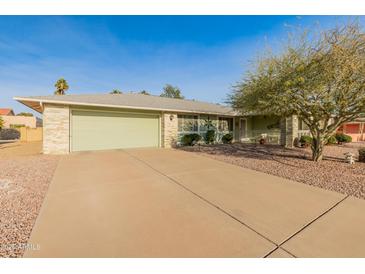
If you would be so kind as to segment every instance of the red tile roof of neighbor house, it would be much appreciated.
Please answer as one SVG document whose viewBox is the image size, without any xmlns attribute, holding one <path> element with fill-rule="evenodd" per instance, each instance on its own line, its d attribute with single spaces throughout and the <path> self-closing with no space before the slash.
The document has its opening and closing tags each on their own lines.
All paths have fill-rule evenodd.
<svg viewBox="0 0 365 274">
<path fill-rule="evenodd" d="M 0 115 L 9 115 L 13 116 L 15 115 L 12 109 L 6 108 L 0 108 Z"/>
</svg>

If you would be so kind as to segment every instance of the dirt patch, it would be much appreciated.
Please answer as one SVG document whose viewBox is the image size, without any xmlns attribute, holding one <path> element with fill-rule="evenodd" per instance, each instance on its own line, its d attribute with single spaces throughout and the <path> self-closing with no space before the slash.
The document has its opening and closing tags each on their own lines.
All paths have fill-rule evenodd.
<svg viewBox="0 0 365 274">
<path fill-rule="evenodd" d="M 187 151 L 193 152 L 219 160 L 247 168 L 252 169 L 307 184 L 351 195 L 360 198 L 365 199 L 365 163 L 356 162 L 353 166 L 344 161 L 344 153 L 351 152 L 358 156 L 357 148 L 349 146 L 326 146 L 324 159 L 321 163 L 316 163 L 310 160 L 311 156 L 310 149 L 295 148 L 289 149 L 276 145 L 262 145 L 242 144 L 239 143 L 230 145 L 224 145 L 185 147 L 180 149 Z"/>
<path fill-rule="evenodd" d="M 0 143 L 0 160 L 2 159 L 6 159 L 10 157 L 24 156 L 39 155 L 41 154 L 42 150 L 42 142 L 22 142 L 16 141 L 18 142 L 6 143 Z"/>
<path fill-rule="evenodd" d="M 33 154 L 39 154 L 39 144 L 31 143 L 24 147 L 19 142 L 0 147 L 0 257 L 21 257 L 26 248 L 34 248 L 27 245 L 30 234 L 40 209 L 49 185 L 57 165 L 59 158 L 58 156 L 35 155 Z M 25 155 L 34 155 L 32 156 L 23 156 Z"/>
</svg>

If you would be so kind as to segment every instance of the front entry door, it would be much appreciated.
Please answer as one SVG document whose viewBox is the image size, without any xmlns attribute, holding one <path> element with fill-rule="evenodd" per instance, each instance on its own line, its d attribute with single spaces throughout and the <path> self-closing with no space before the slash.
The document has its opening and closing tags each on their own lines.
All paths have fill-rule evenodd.
<svg viewBox="0 0 365 274">
<path fill-rule="evenodd" d="M 240 122 L 240 140 L 241 140 L 247 137 L 246 133 L 247 133 L 246 131 L 247 127 L 247 123 L 246 119 L 242 119 L 241 117 Z"/>
</svg>

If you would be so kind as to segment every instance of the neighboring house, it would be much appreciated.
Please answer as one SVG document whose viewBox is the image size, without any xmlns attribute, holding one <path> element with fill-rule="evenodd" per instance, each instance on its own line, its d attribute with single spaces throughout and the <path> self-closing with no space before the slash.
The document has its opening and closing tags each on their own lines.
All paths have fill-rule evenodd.
<svg viewBox="0 0 365 274">
<path fill-rule="evenodd" d="M 0 108 L 0 116 L 5 116 L 3 115 L 9 116 L 13 116 L 15 115 L 12 109 L 4 108 Z"/>
<path fill-rule="evenodd" d="M 279 143 L 283 145 L 292 146 L 294 138 L 298 136 L 298 121 L 294 116 L 280 122 L 279 117 L 258 115 L 243 116 L 227 106 L 190 100 L 175 99 L 156 96 L 147 96 L 139 94 L 95 94 L 93 95 L 62 95 L 23 97 L 15 97 L 14 99 L 43 114 L 43 152 L 47 154 L 64 154 L 69 152 L 126 148 L 149 147 L 161 147 L 168 148 L 177 145 L 184 134 L 193 133 L 204 135 L 208 129 L 207 124 L 213 125 L 217 133 L 217 143 L 225 133 L 231 133 L 236 141 L 252 141 L 263 134 L 269 141 Z"/>
<path fill-rule="evenodd" d="M 32 128 L 36 128 L 36 118 L 31 116 L 15 116 L 14 111 L 11 109 L 0 109 L 0 116 L 2 117 L 4 124 L 3 128 L 12 128 L 23 127 L 21 126 Z"/>
<path fill-rule="evenodd" d="M 365 118 L 359 118 L 351 122 L 349 122 L 340 127 L 337 131 L 338 132 L 343 133 L 352 137 L 352 141 L 355 142 L 361 141 L 365 141 Z"/>
</svg>

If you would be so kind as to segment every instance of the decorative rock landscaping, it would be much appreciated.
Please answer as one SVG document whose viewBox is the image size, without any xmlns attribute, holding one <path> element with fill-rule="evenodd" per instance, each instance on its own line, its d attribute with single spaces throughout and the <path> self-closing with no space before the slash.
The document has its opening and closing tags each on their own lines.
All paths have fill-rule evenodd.
<svg viewBox="0 0 365 274">
<path fill-rule="evenodd" d="M 58 162 L 58 156 L 52 156 L 37 155 L 33 156 L 10 156 L 2 157 L 3 147 L 0 147 L 0 257 L 21 257 L 26 248 L 33 248 L 28 246 L 27 242 L 34 224 L 37 217 L 50 182 Z"/>
<path fill-rule="evenodd" d="M 352 153 L 357 160 L 358 155 L 358 147 L 348 145 L 340 146 L 326 146 L 324 153 L 324 160 L 319 163 L 311 161 L 311 152 L 310 148 L 286 148 L 276 145 L 257 145 L 236 143 L 231 145 L 223 145 L 184 147 L 180 149 L 201 154 L 222 161 L 274 175 L 311 185 L 347 194 L 360 198 L 365 199 L 365 164 L 357 161 L 353 164 L 346 163 L 344 153 Z"/>
</svg>

